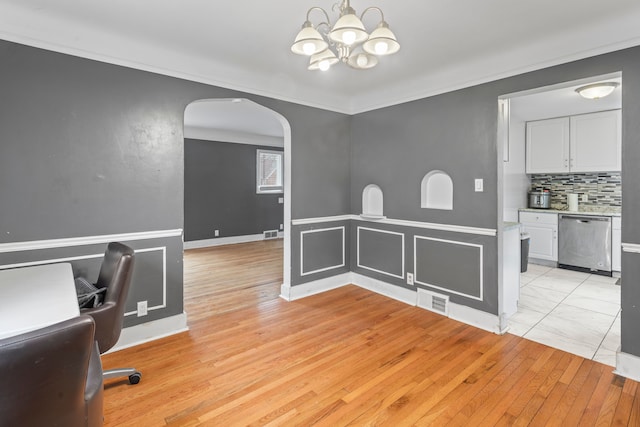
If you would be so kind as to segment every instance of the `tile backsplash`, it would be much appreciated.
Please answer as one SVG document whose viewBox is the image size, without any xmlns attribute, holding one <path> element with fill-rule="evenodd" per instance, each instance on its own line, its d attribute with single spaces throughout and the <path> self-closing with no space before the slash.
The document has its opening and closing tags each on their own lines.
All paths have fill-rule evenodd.
<svg viewBox="0 0 640 427">
<path fill-rule="evenodd" d="M 567 194 L 574 193 L 578 193 L 579 205 L 585 207 L 600 207 L 613 208 L 617 210 L 621 209 L 621 193 L 622 185 L 620 172 L 602 172 L 598 173 L 562 174 L 535 174 L 531 175 L 531 190 L 535 191 L 547 189 L 551 192 L 551 207 L 555 209 L 567 209 Z M 586 193 L 588 201 L 584 202 L 583 197 Z"/>
</svg>

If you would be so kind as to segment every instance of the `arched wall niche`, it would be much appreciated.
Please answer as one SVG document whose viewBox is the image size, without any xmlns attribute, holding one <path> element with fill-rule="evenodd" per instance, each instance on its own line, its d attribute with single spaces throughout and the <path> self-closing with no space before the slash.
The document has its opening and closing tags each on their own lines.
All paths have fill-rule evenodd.
<svg viewBox="0 0 640 427">
<path fill-rule="evenodd" d="M 446 173 L 440 170 L 433 170 L 425 175 L 421 183 L 421 207 L 429 209 L 453 210 L 453 182 L 450 176 Z"/>
<path fill-rule="evenodd" d="M 373 184 L 369 184 L 364 189 L 362 195 L 362 214 L 361 216 L 369 218 L 384 218 L 383 209 L 383 193 L 379 186 Z"/>
</svg>

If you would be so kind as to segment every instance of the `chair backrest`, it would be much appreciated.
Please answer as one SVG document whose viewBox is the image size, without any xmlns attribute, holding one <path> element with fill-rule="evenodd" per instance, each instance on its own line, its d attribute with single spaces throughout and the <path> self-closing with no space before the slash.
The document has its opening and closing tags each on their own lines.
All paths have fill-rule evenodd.
<svg viewBox="0 0 640 427">
<path fill-rule="evenodd" d="M 87 425 L 88 417 L 85 399 L 85 390 L 91 353 L 95 350 L 94 337 L 94 321 L 89 316 L 81 316 L 37 330 L 0 340 L 0 426 L 74 426 Z"/>
<path fill-rule="evenodd" d="M 131 281 L 134 264 L 134 249 L 118 242 L 110 242 L 106 250 L 96 285 L 98 288 L 107 287 L 104 302 L 100 307 L 82 310 L 82 312 L 92 316 L 96 324 L 96 331 L 95 336 L 101 353 L 106 352 L 116 344 L 121 333 L 124 317 L 125 305 Z"/>
</svg>

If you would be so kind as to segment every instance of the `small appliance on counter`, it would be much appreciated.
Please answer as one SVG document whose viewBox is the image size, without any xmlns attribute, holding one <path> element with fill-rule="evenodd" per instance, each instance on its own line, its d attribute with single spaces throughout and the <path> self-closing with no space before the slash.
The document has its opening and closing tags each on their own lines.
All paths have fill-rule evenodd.
<svg viewBox="0 0 640 427">
<path fill-rule="evenodd" d="M 540 190 L 536 191 L 529 191 L 529 208 L 549 209 L 551 204 L 551 193 L 547 190 Z"/>
</svg>

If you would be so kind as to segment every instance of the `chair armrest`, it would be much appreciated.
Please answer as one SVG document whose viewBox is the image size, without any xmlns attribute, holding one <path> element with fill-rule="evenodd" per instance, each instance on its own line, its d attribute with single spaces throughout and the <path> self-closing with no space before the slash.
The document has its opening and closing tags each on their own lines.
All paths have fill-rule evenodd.
<svg viewBox="0 0 640 427">
<path fill-rule="evenodd" d="M 106 324 L 109 324 L 116 308 L 114 302 L 107 302 L 95 308 L 84 308 L 80 310 L 81 314 L 85 314 L 89 315 L 93 318 L 96 325 L 96 334 L 104 328 Z"/>
<path fill-rule="evenodd" d="M 91 316 L 94 320 L 96 325 L 95 334 L 95 339 L 98 343 L 99 349 L 101 354 L 109 350 L 118 340 L 122 328 L 123 318 L 118 319 L 119 312 L 115 302 L 107 302 L 100 306 L 95 308 L 82 309 L 80 314 L 86 314 Z"/>
</svg>

